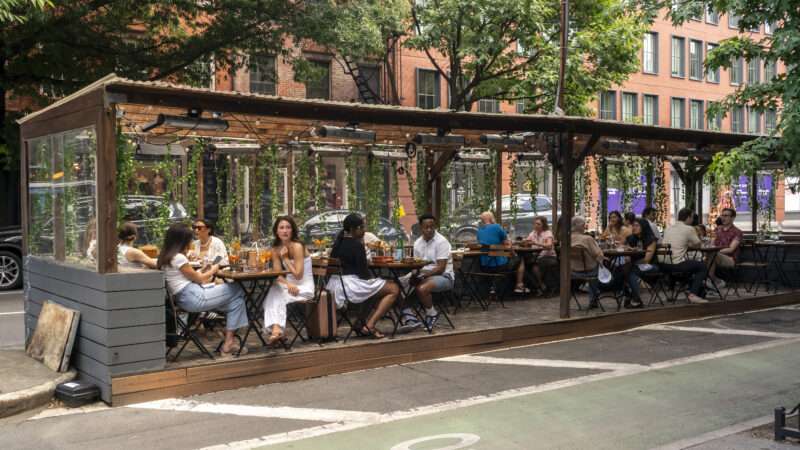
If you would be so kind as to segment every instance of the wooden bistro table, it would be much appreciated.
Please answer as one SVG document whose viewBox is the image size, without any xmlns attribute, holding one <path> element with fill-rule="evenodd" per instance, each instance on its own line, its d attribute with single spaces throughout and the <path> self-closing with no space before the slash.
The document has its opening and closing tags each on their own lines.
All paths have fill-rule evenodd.
<svg viewBox="0 0 800 450">
<path fill-rule="evenodd" d="M 246 343 L 252 329 L 255 333 L 266 348 L 267 344 L 262 333 L 261 315 L 264 301 L 277 278 L 286 274 L 286 271 L 276 271 L 272 270 L 264 271 L 240 271 L 222 270 L 217 272 L 216 276 L 224 280 L 236 283 L 241 287 L 245 295 L 245 303 L 248 320 L 248 327 L 237 355 L 241 353 L 241 349 Z"/>
<path fill-rule="evenodd" d="M 430 261 L 416 259 L 413 261 L 402 262 L 404 261 L 383 262 L 369 261 L 369 269 L 377 276 L 394 281 L 399 286 L 401 301 L 395 303 L 394 309 L 397 317 L 392 335 L 394 336 L 398 327 L 402 313 L 398 304 L 406 305 L 409 298 L 414 291 L 414 287 L 410 285 L 405 289 L 400 280 L 401 276 L 415 270 L 419 270 L 431 263 Z M 414 306 L 412 309 L 428 332 L 433 332 L 428 327 L 423 317 Z"/>
<path fill-rule="evenodd" d="M 716 257 L 720 250 L 727 248 L 723 246 L 705 245 L 698 247 L 690 247 L 688 251 L 702 254 L 704 258 L 704 262 L 706 266 L 706 277 L 704 281 L 710 281 L 712 288 L 710 288 L 719 295 L 720 299 L 725 300 L 724 296 L 714 280 L 710 276 L 710 272 L 716 262 Z"/>
</svg>

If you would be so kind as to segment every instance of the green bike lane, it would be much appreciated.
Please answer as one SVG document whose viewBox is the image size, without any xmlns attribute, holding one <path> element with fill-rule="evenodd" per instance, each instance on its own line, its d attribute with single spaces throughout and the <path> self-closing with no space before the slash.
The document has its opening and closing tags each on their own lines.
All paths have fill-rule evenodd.
<svg viewBox="0 0 800 450">
<path fill-rule="evenodd" d="M 626 375 L 434 413 L 376 424 L 264 447 L 270 449 L 408 449 L 419 450 L 468 448 L 473 449 L 529 449 L 536 448 L 559 449 L 640 449 L 651 448 L 714 431 L 728 426 L 768 415 L 777 405 L 791 405 L 797 403 L 800 384 L 795 375 L 800 369 L 800 356 L 797 352 L 798 341 L 792 340 L 774 347 Z M 465 434 L 461 440 L 455 438 L 418 441 L 447 434 Z M 478 441 L 468 445 L 458 444 L 471 439 Z"/>
</svg>

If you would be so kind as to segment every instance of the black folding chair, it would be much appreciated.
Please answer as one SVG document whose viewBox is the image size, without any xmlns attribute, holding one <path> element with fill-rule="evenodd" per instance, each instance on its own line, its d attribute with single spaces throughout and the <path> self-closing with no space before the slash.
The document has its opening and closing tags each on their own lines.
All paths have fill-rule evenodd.
<svg viewBox="0 0 800 450">
<path fill-rule="evenodd" d="M 771 286 L 768 269 L 769 265 L 767 261 L 767 247 L 758 245 L 752 241 L 745 241 L 740 244 L 740 252 L 738 260 L 735 265 L 737 273 L 736 280 L 744 280 L 744 272 L 751 272 L 753 278 L 750 283 L 745 289 L 749 294 L 752 290 L 753 295 L 757 295 L 760 284 L 765 284 L 768 293 Z"/>
<path fill-rule="evenodd" d="M 181 354 L 190 342 L 194 344 L 202 354 L 213 360 L 214 358 L 211 352 L 205 346 L 200 339 L 198 333 L 198 329 L 202 323 L 202 313 L 185 311 L 177 307 L 173 297 L 167 289 L 166 302 L 166 307 L 171 309 L 175 322 L 175 327 L 179 348 L 172 359 L 173 362 L 177 360 Z M 165 356 L 168 360 L 170 354 L 177 346 L 175 347 L 168 347 Z M 183 316 L 186 316 L 185 321 Z"/>
<path fill-rule="evenodd" d="M 514 262 L 515 256 L 514 251 L 503 245 L 493 245 L 489 246 L 485 246 L 481 249 L 486 252 L 488 257 L 498 258 L 502 257 L 507 258 L 507 264 L 494 267 L 481 267 L 476 271 L 470 271 L 465 273 L 477 281 L 482 280 L 488 282 L 490 289 L 490 293 L 489 297 L 485 303 L 487 310 L 493 299 L 499 302 L 502 308 L 506 308 L 504 300 L 509 290 L 507 280 L 511 277 L 515 275 L 519 261 Z"/>
</svg>

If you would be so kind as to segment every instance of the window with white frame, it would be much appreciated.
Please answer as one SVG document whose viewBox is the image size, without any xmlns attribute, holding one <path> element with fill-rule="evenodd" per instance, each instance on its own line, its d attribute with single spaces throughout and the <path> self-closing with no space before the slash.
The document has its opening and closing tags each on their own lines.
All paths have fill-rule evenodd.
<svg viewBox="0 0 800 450">
<path fill-rule="evenodd" d="M 719 14 L 715 11 L 714 11 L 713 7 L 709 5 L 706 11 L 705 17 L 706 23 L 714 25 L 718 25 L 719 21 Z"/>
<path fill-rule="evenodd" d="M 638 97 L 636 93 L 622 93 L 622 121 L 627 122 L 633 122 L 637 114 L 637 99 Z"/>
<path fill-rule="evenodd" d="M 689 45 L 689 78 L 695 80 L 702 80 L 703 76 L 703 45 L 702 41 L 694 40 L 690 40 Z"/>
<path fill-rule="evenodd" d="M 775 29 L 775 23 L 771 22 L 765 22 L 764 25 L 764 33 L 769 35 L 773 34 L 773 33 Z"/>
<path fill-rule="evenodd" d="M 740 17 L 736 15 L 729 15 L 728 18 L 728 27 L 734 29 L 738 29 L 739 25 Z"/>
<path fill-rule="evenodd" d="M 480 99 L 478 102 L 478 112 L 487 113 L 500 113 L 500 102 L 495 99 Z"/>
<path fill-rule="evenodd" d="M 690 100 L 690 122 L 689 127 L 693 129 L 703 130 L 704 102 L 701 100 Z"/>
<path fill-rule="evenodd" d="M 658 72 L 658 34 L 653 32 L 647 32 L 643 38 L 643 57 L 642 55 L 643 72 L 646 73 L 654 74 Z"/>
<path fill-rule="evenodd" d="M 774 109 L 767 109 L 765 113 L 765 118 L 764 129 L 765 133 L 769 133 L 770 134 L 776 129 L 777 125 L 777 111 Z"/>
<path fill-rule="evenodd" d="M 770 82 L 775 78 L 777 74 L 777 63 L 774 61 L 764 61 L 764 82 Z"/>
<path fill-rule="evenodd" d="M 306 83 L 306 98 L 315 99 L 330 99 L 330 61 L 315 61 L 313 60 L 308 62 L 321 74 L 318 78 Z"/>
<path fill-rule="evenodd" d="M 686 111 L 685 99 L 681 98 L 671 98 L 670 121 L 670 126 L 673 128 L 685 128 L 685 109 Z"/>
<path fill-rule="evenodd" d="M 722 126 L 722 114 L 718 113 L 710 117 L 707 117 L 706 122 L 708 130 L 716 131 L 720 131 Z M 709 108 L 713 107 L 717 102 L 709 102 L 708 105 Z"/>
<path fill-rule="evenodd" d="M 708 69 L 706 72 L 706 78 L 708 82 L 715 83 L 720 83 L 720 70 L 721 69 L 717 68 L 712 70 Z M 717 44 L 707 43 L 706 56 L 713 50 L 717 47 Z"/>
<path fill-rule="evenodd" d="M 681 37 L 672 37 L 671 44 L 671 75 L 675 77 L 685 77 L 685 39 Z"/>
<path fill-rule="evenodd" d="M 643 108 L 642 113 L 643 123 L 646 125 L 658 125 L 658 96 L 654 95 L 643 95 Z"/>
<path fill-rule="evenodd" d="M 616 120 L 616 92 L 612 91 L 607 91 L 600 94 L 600 119 L 609 120 Z"/>
<path fill-rule="evenodd" d="M 748 112 L 747 129 L 748 133 L 753 134 L 759 134 L 761 131 L 761 112 L 754 108 L 748 106 Z"/>
<path fill-rule="evenodd" d="M 759 84 L 761 81 L 761 76 L 760 71 L 761 67 L 761 63 L 759 58 L 754 58 L 747 62 L 747 75 L 748 73 L 747 83 L 751 85 L 755 84 Z"/>
<path fill-rule="evenodd" d="M 734 107 L 731 111 L 731 120 L 730 118 L 732 132 L 744 132 L 744 108 L 740 107 Z"/>
<path fill-rule="evenodd" d="M 440 89 L 439 74 L 436 70 L 417 69 L 417 107 L 424 109 L 434 109 L 440 107 Z"/>
<path fill-rule="evenodd" d="M 524 114 L 525 112 L 526 105 L 526 101 L 523 99 L 516 101 L 516 113 L 519 114 Z"/>
<path fill-rule="evenodd" d="M 744 62 L 743 58 L 740 57 L 733 60 L 729 73 L 731 85 L 738 85 L 742 84 L 743 80 Z"/>
</svg>

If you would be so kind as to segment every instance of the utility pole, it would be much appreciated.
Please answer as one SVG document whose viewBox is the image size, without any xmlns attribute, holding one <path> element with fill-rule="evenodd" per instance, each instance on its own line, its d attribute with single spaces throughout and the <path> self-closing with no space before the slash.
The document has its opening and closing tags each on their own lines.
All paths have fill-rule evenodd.
<svg viewBox="0 0 800 450">
<path fill-rule="evenodd" d="M 559 75 L 557 89 L 556 108 L 555 110 L 557 115 L 564 115 L 564 94 L 565 76 L 568 52 L 568 36 L 569 32 L 568 28 L 569 18 L 569 0 L 561 0 L 561 37 L 560 60 Z"/>
</svg>

